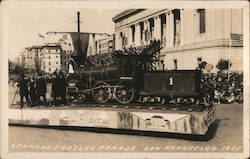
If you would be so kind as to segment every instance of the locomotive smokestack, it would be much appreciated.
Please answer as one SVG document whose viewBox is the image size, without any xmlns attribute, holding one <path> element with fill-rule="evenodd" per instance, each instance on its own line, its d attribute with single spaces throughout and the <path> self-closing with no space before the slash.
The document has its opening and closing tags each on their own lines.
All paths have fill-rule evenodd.
<svg viewBox="0 0 250 159">
<path fill-rule="evenodd" d="M 78 10 L 77 15 L 77 19 L 78 29 L 78 33 L 80 33 L 80 12 Z"/>
</svg>

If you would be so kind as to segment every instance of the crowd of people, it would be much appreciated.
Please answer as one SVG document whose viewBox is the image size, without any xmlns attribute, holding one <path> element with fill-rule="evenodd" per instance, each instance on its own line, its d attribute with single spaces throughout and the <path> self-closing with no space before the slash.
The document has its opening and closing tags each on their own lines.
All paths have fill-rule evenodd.
<svg viewBox="0 0 250 159">
<path fill-rule="evenodd" d="M 21 110 L 24 106 L 24 97 L 25 99 L 28 107 L 33 107 L 42 105 L 47 107 L 48 106 L 66 104 L 66 89 L 68 84 L 65 75 L 60 71 L 55 71 L 54 73 L 45 77 L 41 74 L 33 75 L 26 75 L 22 73 L 14 80 L 12 79 L 15 84 L 19 90 L 20 98 L 20 102 Z M 42 101 L 41 99 L 42 96 Z"/>
<path fill-rule="evenodd" d="M 243 103 L 243 74 L 241 73 L 231 73 L 229 74 L 225 73 L 219 72 L 216 74 L 204 74 L 203 78 L 202 79 L 202 89 L 201 89 L 205 95 L 206 96 L 212 95 L 214 97 L 212 97 L 215 103 L 218 104 L 239 103 Z M 210 93 L 208 92 L 212 92 L 212 94 Z"/>
</svg>

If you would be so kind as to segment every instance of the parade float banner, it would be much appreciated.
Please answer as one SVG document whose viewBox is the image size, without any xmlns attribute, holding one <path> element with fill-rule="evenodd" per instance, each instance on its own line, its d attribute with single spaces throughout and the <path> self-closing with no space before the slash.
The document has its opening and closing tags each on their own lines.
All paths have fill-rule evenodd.
<svg viewBox="0 0 250 159">
<path fill-rule="evenodd" d="M 23 110 L 15 109 L 10 109 L 9 116 L 9 123 L 12 124 L 35 125 L 52 126 L 67 126 L 86 127 L 107 128 L 137 130 L 145 131 L 168 132 L 188 134 L 198 134 L 203 135 L 207 132 L 208 128 L 215 119 L 214 108 L 209 111 L 205 111 L 198 113 L 191 113 L 181 114 L 165 112 L 164 113 L 144 112 L 115 111 L 100 110 L 80 109 L 46 109 L 21 109 Z"/>
</svg>

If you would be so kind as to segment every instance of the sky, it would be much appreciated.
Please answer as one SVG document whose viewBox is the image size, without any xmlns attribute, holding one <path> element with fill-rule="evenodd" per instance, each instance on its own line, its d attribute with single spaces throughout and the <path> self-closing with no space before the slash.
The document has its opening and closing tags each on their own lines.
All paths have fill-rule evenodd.
<svg viewBox="0 0 250 159">
<path fill-rule="evenodd" d="M 9 58 L 12 60 L 19 55 L 22 50 L 26 47 L 29 47 L 33 45 L 41 44 L 45 42 L 56 42 L 55 40 L 59 38 L 54 35 L 45 34 L 49 31 L 60 31 L 58 32 L 70 31 L 72 32 L 77 31 L 77 22 L 76 24 L 77 16 L 77 11 L 80 11 L 81 28 L 81 32 L 100 32 L 112 34 L 114 33 L 114 24 L 111 18 L 124 10 L 125 9 L 83 9 L 61 8 L 12 8 L 8 10 L 8 46 Z M 39 34 L 45 35 L 45 39 L 39 37 Z"/>
</svg>

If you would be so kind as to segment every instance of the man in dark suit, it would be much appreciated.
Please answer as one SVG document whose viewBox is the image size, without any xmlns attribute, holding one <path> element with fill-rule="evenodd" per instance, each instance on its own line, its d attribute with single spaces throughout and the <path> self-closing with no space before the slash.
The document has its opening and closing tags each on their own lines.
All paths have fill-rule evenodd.
<svg viewBox="0 0 250 159">
<path fill-rule="evenodd" d="M 58 104 L 59 92 L 59 86 L 60 88 L 59 83 L 59 77 L 55 71 L 52 76 L 51 82 L 52 84 L 52 90 L 51 97 L 53 97 L 53 105 L 58 105 L 59 103 Z"/>
<path fill-rule="evenodd" d="M 39 102 L 41 95 L 43 98 L 43 105 L 47 107 L 46 90 L 47 92 L 46 86 L 46 82 L 44 78 L 43 78 L 41 74 L 39 74 L 38 77 L 36 84 L 36 91 L 38 99 Z"/>
<path fill-rule="evenodd" d="M 37 105 L 37 101 L 36 88 L 36 81 L 35 77 L 32 77 L 29 85 L 30 87 L 29 86 L 29 91 L 31 102 L 31 106 L 33 107 Z"/>
<path fill-rule="evenodd" d="M 68 84 L 62 71 L 60 71 L 59 74 L 58 87 L 59 91 L 59 95 L 61 99 L 61 103 L 64 104 L 66 104 L 66 89 Z"/>
<path fill-rule="evenodd" d="M 20 76 L 20 78 L 17 86 L 21 87 L 20 88 L 19 95 L 20 93 L 20 101 L 21 109 L 22 109 L 24 105 L 23 100 L 24 96 L 26 100 L 28 106 L 30 106 L 30 100 L 28 94 L 29 96 L 29 92 L 28 88 L 29 84 L 29 80 L 25 78 L 24 74 L 21 73 Z"/>
</svg>

